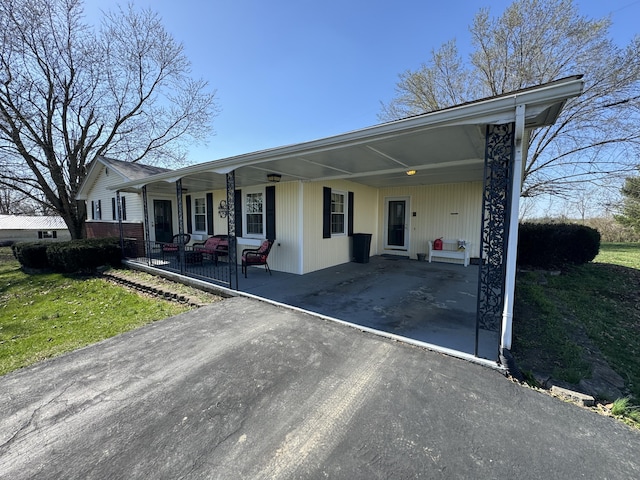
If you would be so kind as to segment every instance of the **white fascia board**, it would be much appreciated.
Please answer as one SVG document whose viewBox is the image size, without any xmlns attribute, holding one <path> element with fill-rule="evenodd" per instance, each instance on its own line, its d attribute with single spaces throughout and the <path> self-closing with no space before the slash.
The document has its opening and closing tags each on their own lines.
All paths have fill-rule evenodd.
<svg viewBox="0 0 640 480">
<path fill-rule="evenodd" d="M 515 107 L 520 104 L 550 107 L 555 103 L 562 102 L 581 93 L 584 83 L 582 79 L 572 78 L 567 81 L 539 87 L 527 91 L 515 92 L 511 95 L 502 96 L 396 121 L 317 140 L 245 154 L 228 158 L 216 160 L 190 166 L 177 170 L 154 175 L 142 180 L 132 181 L 115 186 L 114 190 L 159 182 L 174 182 L 180 178 L 206 171 L 217 173 L 222 175 L 244 166 L 248 166 L 275 159 L 283 159 L 356 145 L 445 126 L 453 126 L 474 123 L 506 123 L 515 121 Z"/>
</svg>

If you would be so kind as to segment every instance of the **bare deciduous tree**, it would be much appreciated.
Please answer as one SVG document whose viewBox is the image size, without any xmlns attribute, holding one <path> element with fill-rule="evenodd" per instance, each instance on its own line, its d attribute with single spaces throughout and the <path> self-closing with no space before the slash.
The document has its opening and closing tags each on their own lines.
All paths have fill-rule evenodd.
<svg viewBox="0 0 640 480">
<path fill-rule="evenodd" d="M 132 6 L 105 14 L 100 28 L 85 24 L 82 0 L 0 0 L 0 186 L 19 192 L 39 203 L 49 205 L 64 219 L 74 239 L 82 236 L 85 214 L 83 206 L 74 199 L 86 173 L 86 165 L 98 154 L 135 162 L 145 158 L 145 163 L 175 163 L 184 160 L 186 144 L 204 140 L 211 132 L 211 122 L 217 112 L 215 92 L 209 90 L 207 82 L 190 78 L 190 65 L 181 45 L 165 30 L 158 15 L 150 10 L 137 10 Z"/>
<path fill-rule="evenodd" d="M 569 101 L 556 125 L 533 131 L 524 176 L 523 196 L 530 197 L 542 194 L 565 195 L 578 185 L 588 182 L 596 184 L 614 175 L 625 176 L 637 166 L 637 154 L 640 143 L 640 36 L 636 36 L 626 48 L 617 47 L 609 38 L 610 19 L 591 20 L 580 15 L 573 0 L 516 0 L 499 18 L 492 18 L 488 9 L 480 9 L 470 29 L 475 49 L 466 64 L 459 55 L 453 40 L 432 53 L 430 62 L 417 70 L 402 73 L 396 86 L 396 97 L 382 107 L 380 120 L 390 120 L 435 110 L 480 97 L 497 95 L 576 74 L 584 74 L 585 90 L 583 95 Z"/>
</svg>

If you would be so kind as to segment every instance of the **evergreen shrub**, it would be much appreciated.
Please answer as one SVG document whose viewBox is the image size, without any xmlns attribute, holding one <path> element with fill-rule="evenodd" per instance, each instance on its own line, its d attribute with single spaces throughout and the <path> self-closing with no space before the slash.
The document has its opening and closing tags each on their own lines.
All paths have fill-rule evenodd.
<svg viewBox="0 0 640 480">
<path fill-rule="evenodd" d="M 100 238 L 96 239 L 85 239 L 60 242 L 25 242 L 13 244 L 12 248 L 14 255 L 23 267 L 38 269 L 50 268 L 58 272 L 71 273 L 81 271 L 91 271 L 100 266 L 104 265 L 119 266 L 121 262 L 121 252 L 118 238 Z"/>
<path fill-rule="evenodd" d="M 28 268 L 41 269 L 47 268 L 49 267 L 46 250 L 48 245 L 40 242 L 19 242 L 13 244 L 11 247 L 14 255 L 21 265 Z"/>
<path fill-rule="evenodd" d="M 595 229 L 587 226 L 575 224 L 556 224 L 524 223 L 520 225 L 519 232 L 517 263 L 521 266 L 540 268 L 558 268 L 569 265 L 577 265 L 586 263 L 593 260 L 599 252 L 601 234 Z"/>
<path fill-rule="evenodd" d="M 49 244 L 47 250 L 47 257 L 50 265 L 55 271 L 70 273 L 80 271 L 91 271 L 99 266 L 106 265 L 116 266 L 120 265 L 121 253 L 118 238 L 100 238 L 98 239 L 90 239 L 74 240 L 67 242 L 58 242 Z"/>
</svg>

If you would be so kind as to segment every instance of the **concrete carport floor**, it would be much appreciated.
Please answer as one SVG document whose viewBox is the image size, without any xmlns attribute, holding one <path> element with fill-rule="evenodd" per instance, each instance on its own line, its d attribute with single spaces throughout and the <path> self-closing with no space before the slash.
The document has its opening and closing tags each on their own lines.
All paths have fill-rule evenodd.
<svg viewBox="0 0 640 480">
<path fill-rule="evenodd" d="M 240 278 L 239 287 L 241 291 L 355 324 L 390 333 L 471 355 L 475 353 L 476 318 L 478 287 L 478 266 L 447 263 L 429 263 L 393 255 L 371 256 L 368 263 L 348 263 L 302 275 L 297 275 L 274 272 L 271 277 L 262 267 L 249 268 L 248 279 Z M 478 352 L 480 358 L 498 361 L 499 333 L 480 330 Z"/>
<path fill-rule="evenodd" d="M 66 478 L 242 479 L 501 478 L 640 478 L 640 433 L 610 419 L 511 382 L 495 370 L 249 298 L 235 297 L 156 323 L 0 378 L 0 477 L 12 480 Z"/>
</svg>

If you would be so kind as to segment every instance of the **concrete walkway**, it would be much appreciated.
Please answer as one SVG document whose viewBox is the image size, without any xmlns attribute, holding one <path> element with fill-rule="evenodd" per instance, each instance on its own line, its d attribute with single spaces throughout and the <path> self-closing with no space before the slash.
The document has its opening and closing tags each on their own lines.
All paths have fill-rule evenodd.
<svg viewBox="0 0 640 480">
<path fill-rule="evenodd" d="M 236 479 L 515 478 L 522 479 L 555 478 L 640 478 L 640 434 L 621 423 L 510 382 L 497 371 L 251 299 L 236 297 L 172 318 L 0 378 L 0 479 L 95 479 Z"/>
</svg>

